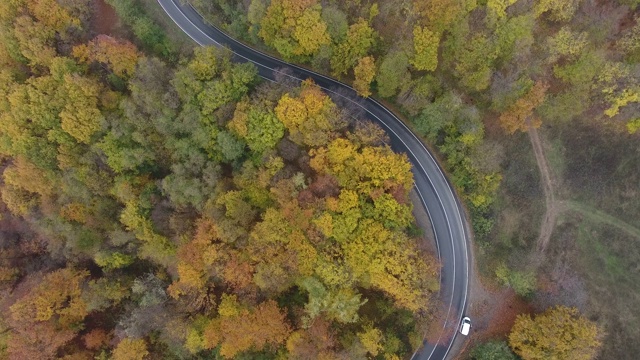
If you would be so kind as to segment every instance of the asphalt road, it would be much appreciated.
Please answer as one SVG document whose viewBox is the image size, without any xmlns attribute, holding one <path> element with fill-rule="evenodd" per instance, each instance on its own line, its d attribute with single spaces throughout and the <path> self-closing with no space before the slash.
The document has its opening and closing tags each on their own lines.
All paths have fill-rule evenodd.
<svg viewBox="0 0 640 360">
<path fill-rule="evenodd" d="M 438 360 L 454 357 L 450 351 L 457 337 L 465 338 L 456 331 L 466 310 L 468 289 L 469 267 L 471 254 L 468 250 L 470 238 L 465 214 L 458 198 L 439 165 L 427 148 L 391 111 L 372 98 L 363 99 L 349 86 L 328 77 L 280 60 L 251 48 L 231 38 L 223 32 L 207 23 L 190 5 L 182 5 L 179 0 L 157 0 L 165 11 L 180 28 L 198 44 L 204 46 L 209 45 L 226 46 L 234 52 L 235 60 L 242 62 L 252 62 L 257 66 L 260 76 L 268 80 L 274 80 L 276 75 L 302 80 L 310 78 L 327 92 L 343 101 L 362 108 L 363 114 L 386 130 L 391 140 L 393 151 L 406 153 L 412 163 L 416 190 L 430 217 L 442 266 L 440 274 L 441 284 L 439 296 L 445 308 L 442 323 L 442 332 L 431 342 L 424 341 L 424 346 L 413 355 L 412 359 L 429 359 Z"/>
</svg>

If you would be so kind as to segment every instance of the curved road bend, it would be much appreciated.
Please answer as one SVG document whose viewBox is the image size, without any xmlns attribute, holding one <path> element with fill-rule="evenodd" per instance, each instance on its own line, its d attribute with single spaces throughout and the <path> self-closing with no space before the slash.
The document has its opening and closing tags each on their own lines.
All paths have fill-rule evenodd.
<svg viewBox="0 0 640 360">
<path fill-rule="evenodd" d="M 184 32 L 200 45 L 228 46 L 235 54 L 234 59 L 241 62 L 252 62 L 257 66 L 260 76 L 268 80 L 274 80 L 274 73 L 285 68 L 289 70 L 285 76 L 290 76 L 300 80 L 310 78 L 326 91 L 331 92 L 363 108 L 367 116 L 386 130 L 391 140 L 391 147 L 398 152 L 406 153 L 412 163 L 416 189 L 431 220 L 442 265 L 441 272 L 440 299 L 444 303 L 446 316 L 443 320 L 442 329 L 439 340 L 429 343 L 425 341 L 423 347 L 413 355 L 412 359 L 427 359 L 438 360 L 447 358 L 458 333 L 457 329 L 466 310 L 467 300 L 470 253 L 468 249 L 470 238 L 466 227 L 467 223 L 459 200 L 435 159 L 421 141 L 390 111 L 380 103 L 371 98 L 363 99 L 349 86 L 325 76 L 280 60 L 258 51 L 252 49 L 228 36 L 223 32 L 207 23 L 190 5 L 184 5 L 178 0 L 158 0 L 163 9 Z"/>
</svg>

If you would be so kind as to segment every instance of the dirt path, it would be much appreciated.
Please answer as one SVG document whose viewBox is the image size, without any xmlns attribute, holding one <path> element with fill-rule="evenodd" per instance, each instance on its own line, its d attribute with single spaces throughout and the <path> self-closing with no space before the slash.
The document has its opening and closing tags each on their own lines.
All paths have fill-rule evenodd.
<svg viewBox="0 0 640 360">
<path fill-rule="evenodd" d="M 544 252 L 550 240 L 558 215 L 561 211 L 561 205 L 555 200 L 555 184 L 545 156 L 541 140 L 536 129 L 530 126 L 528 133 L 534 152 L 536 160 L 541 176 L 545 201 L 546 209 L 540 229 L 537 244 L 537 249 L 539 253 Z"/>
<path fill-rule="evenodd" d="M 616 227 L 621 230 L 624 231 L 630 235 L 640 239 L 640 229 L 604 212 L 589 206 L 585 204 L 568 200 L 559 202 L 562 206 L 562 208 L 578 212 L 584 216 L 594 221 L 604 223 Z"/>
</svg>

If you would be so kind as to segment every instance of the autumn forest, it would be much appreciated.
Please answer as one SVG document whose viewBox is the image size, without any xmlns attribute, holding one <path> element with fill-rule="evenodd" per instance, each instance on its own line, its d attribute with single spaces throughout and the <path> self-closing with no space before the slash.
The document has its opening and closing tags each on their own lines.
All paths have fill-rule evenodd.
<svg viewBox="0 0 640 360">
<path fill-rule="evenodd" d="M 216 358 L 288 356 L 292 358 L 350 358 L 366 356 L 403 357 L 419 345 L 430 294 L 438 289 L 436 261 L 420 249 L 408 194 L 413 182 L 407 157 L 391 152 L 383 130 L 339 107 L 312 82 L 279 84 L 260 81 L 253 65 L 231 63 L 229 51 L 213 48 L 196 49 L 192 56 L 176 64 L 146 54 L 130 41 L 101 34 L 87 40 L 88 1 L 4 1 L 0 8 L 2 19 L 2 71 L 0 143 L 2 162 L 3 235 L 0 250 L 1 322 L 0 357 L 14 359 L 69 359 Z"/>
<path fill-rule="evenodd" d="M 417 225 L 411 198 L 413 179 L 407 156 L 392 152 L 386 133 L 353 107 L 309 81 L 298 81 L 281 74 L 274 82 L 260 78 L 254 64 L 233 62 L 229 49 L 197 46 L 169 21 L 155 0 L 0 0 L 0 359 L 131 360 L 170 359 L 409 359 L 438 316 L 439 265 L 428 230 Z M 640 0 L 186 0 L 211 23 L 250 46 L 349 83 L 361 96 L 381 99 L 432 149 L 462 201 L 473 230 L 475 259 L 470 311 L 475 322 L 462 358 L 480 360 L 625 358 L 625 348 L 636 348 L 638 315 L 620 313 L 638 307 L 640 253 L 627 245 L 640 237 L 640 204 L 637 200 L 640 177 Z"/>
</svg>

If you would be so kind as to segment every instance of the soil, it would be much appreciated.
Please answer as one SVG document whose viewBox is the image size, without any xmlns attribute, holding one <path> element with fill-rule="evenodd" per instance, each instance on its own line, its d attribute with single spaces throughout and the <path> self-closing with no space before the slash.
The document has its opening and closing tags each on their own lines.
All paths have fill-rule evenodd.
<svg viewBox="0 0 640 360">
<path fill-rule="evenodd" d="M 109 5 L 103 0 L 93 0 L 93 15 L 91 20 L 91 24 L 92 28 L 95 33 L 100 34 L 113 35 L 114 30 L 118 22 L 118 18 L 114 8 Z"/>
<path fill-rule="evenodd" d="M 515 321 L 518 314 L 533 314 L 535 310 L 533 306 L 520 297 L 510 288 L 503 288 L 493 284 L 487 284 L 479 275 L 475 262 L 470 275 L 469 290 L 469 299 L 467 315 L 472 319 L 472 329 L 467 341 L 459 348 L 455 350 L 459 354 L 455 359 L 466 359 L 468 351 L 476 345 L 490 340 L 501 339 L 506 339 Z"/>
<path fill-rule="evenodd" d="M 540 229 L 537 244 L 537 249 L 539 253 L 544 252 L 548 245 L 552 235 L 561 206 L 556 200 L 555 195 L 555 184 L 545 156 L 542 144 L 537 129 L 530 127 L 528 133 L 531 142 L 538 167 L 540 172 L 543 185 L 543 189 L 545 200 L 546 209 Z"/>
</svg>

